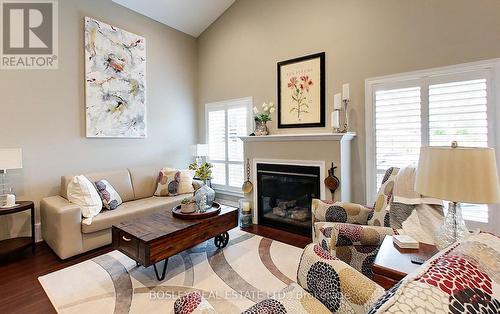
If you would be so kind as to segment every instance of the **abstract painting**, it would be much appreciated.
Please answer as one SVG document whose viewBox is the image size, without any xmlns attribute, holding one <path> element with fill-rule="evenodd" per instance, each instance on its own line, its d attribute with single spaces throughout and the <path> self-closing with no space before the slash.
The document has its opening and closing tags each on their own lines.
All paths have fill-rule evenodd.
<svg viewBox="0 0 500 314">
<path fill-rule="evenodd" d="M 325 52 L 316 54 L 285 61 L 279 62 L 277 70 L 278 84 L 278 128 L 325 127 Z"/>
<path fill-rule="evenodd" d="M 85 17 L 85 60 L 86 82 L 86 137 L 109 138 L 143 138 L 147 137 L 146 118 L 146 54 L 145 39 L 140 36 L 88 17 Z"/>
</svg>

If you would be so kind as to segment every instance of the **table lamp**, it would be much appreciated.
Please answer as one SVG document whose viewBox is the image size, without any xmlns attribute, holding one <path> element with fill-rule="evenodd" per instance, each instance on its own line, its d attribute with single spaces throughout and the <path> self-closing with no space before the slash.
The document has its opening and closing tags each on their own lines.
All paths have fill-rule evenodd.
<svg viewBox="0 0 500 314">
<path fill-rule="evenodd" d="M 15 206 L 15 196 L 12 195 L 12 189 L 9 183 L 7 176 L 7 170 L 18 169 L 22 169 L 22 150 L 19 148 L 15 148 L 13 149 L 0 149 L 0 207 L 11 206 Z"/>
<path fill-rule="evenodd" d="M 440 250 L 468 236 L 469 232 L 462 216 L 460 202 L 478 204 L 489 204 L 500 203 L 499 180 L 494 149 L 488 148 L 481 148 L 459 147 L 456 141 L 449 147 L 421 147 L 414 190 L 423 195 L 450 201 L 448 211 L 436 240 L 436 244 Z"/>
<path fill-rule="evenodd" d="M 192 153 L 196 160 L 196 164 L 197 164 L 199 168 L 200 165 L 201 167 L 202 157 L 205 157 L 209 155 L 209 145 L 207 144 L 197 144 L 192 146 Z"/>
</svg>

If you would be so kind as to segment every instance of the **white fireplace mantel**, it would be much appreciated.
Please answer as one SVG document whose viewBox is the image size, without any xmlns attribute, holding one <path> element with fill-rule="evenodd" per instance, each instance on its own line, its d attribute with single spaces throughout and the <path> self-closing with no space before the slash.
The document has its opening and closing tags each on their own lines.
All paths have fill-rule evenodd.
<svg viewBox="0 0 500 314">
<path fill-rule="evenodd" d="M 350 133 L 320 133 L 298 134 L 280 134 L 264 136 L 243 136 L 239 138 L 244 142 L 272 142 L 295 141 L 349 141 L 353 139 L 356 135 L 356 133 L 348 132 Z"/>
</svg>

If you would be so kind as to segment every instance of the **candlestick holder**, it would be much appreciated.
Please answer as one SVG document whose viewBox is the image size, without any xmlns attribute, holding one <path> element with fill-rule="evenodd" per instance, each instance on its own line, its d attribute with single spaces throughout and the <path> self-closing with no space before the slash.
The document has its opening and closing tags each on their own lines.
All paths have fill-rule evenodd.
<svg viewBox="0 0 500 314">
<path fill-rule="evenodd" d="M 344 121 L 343 129 L 339 132 L 342 133 L 348 133 L 349 131 L 349 121 L 348 112 L 348 108 L 350 101 L 350 99 L 343 99 L 344 109 L 345 116 Z"/>
</svg>

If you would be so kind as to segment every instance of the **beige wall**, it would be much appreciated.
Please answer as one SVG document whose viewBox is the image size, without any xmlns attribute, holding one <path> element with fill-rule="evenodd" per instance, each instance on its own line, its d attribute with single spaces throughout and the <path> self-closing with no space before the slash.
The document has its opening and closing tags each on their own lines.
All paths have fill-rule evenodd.
<svg viewBox="0 0 500 314">
<path fill-rule="evenodd" d="M 276 62 L 322 51 L 326 51 L 327 126 L 333 104 L 333 93 L 340 92 L 342 83 L 351 82 L 352 107 L 351 118 L 353 130 L 359 134 L 353 142 L 352 157 L 353 178 L 352 182 L 353 200 L 364 203 L 365 195 L 364 79 L 371 77 L 461 63 L 484 59 L 500 57 L 500 1 L 496 0 L 316 0 L 239 0 L 198 39 L 199 84 L 198 95 L 200 126 L 203 122 L 204 103 L 253 95 L 256 104 L 277 99 L 276 76 Z M 301 133 L 327 131 L 323 129 L 307 129 L 277 130 L 274 120 L 271 124 L 271 133 L 297 132 Z M 203 127 L 200 127 L 199 139 L 204 140 Z"/>
<path fill-rule="evenodd" d="M 0 70 L 1 111 L 0 147 L 23 147 L 24 169 L 13 173 L 19 199 L 34 200 L 38 206 L 39 200 L 45 196 L 58 194 L 60 175 L 120 168 L 130 166 L 152 164 L 165 164 L 182 167 L 190 160 L 188 145 L 196 142 L 196 70 L 197 64 L 195 39 L 115 4 L 109 0 L 59 0 L 59 70 L 8 71 Z M 83 20 L 86 15 L 146 37 L 147 53 L 147 105 L 148 139 L 85 139 L 85 128 Z M 2 219 L 0 223 L 0 236 L 4 237 L 8 233 L 18 233 L 18 228 L 26 228 L 29 222 L 23 214 L 15 218 Z"/>
</svg>

